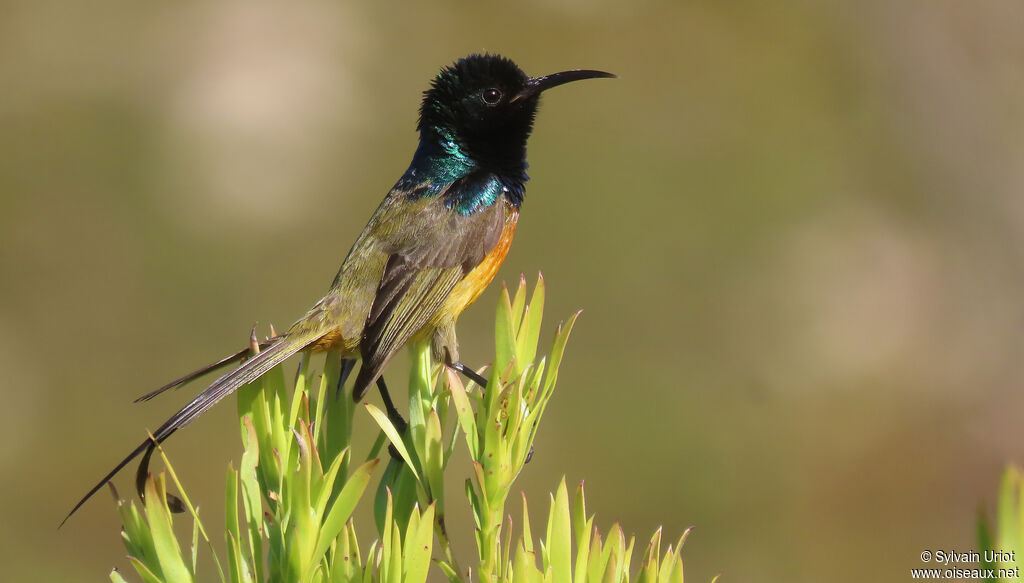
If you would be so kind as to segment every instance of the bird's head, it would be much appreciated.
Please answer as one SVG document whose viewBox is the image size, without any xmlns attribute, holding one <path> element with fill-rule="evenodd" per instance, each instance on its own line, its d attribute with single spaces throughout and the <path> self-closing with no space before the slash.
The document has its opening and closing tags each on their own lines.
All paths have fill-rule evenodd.
<svg viewBox="0 0 1024 583">
<path fill-rule="evenodd" d="M 524 163 L 526 142 L 531 131 L 541 91 L 576 80 L 615 76 L 601 71 L 585 70 L 571 70 L 535 78 L 527 76 L 512 60 L 496 55 L 470 55 L 441 70 L 423 97 L 418 128 L 424 137 L 435 140 L 449 154 L 465 157 L 482 164 L 510 165 Z"/>
</svg>

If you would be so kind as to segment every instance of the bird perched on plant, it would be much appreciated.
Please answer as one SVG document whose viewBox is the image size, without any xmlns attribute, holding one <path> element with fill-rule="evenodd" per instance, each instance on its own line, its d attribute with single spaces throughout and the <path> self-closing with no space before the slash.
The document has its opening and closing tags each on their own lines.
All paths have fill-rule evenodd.
<svg viewBox="0 0 1024 583">
<path fill-rule="evenodd" d="M 297 352 L 336 350 L 352 362 L 357 357 L 362 363 L 354 384 L 353 399 L 360 401 L 370 386 L 377 383 L 390 416 L 398 416 L 380 374 L 399 349 L 413 341 L 431 341 L 434 358 L 464 373 L 475 375 L 459 362 L 455 325 L 460 313 L 484 291 L 507 255 L 515 231 L 526 184 L 526 147 L 542 92 L 571 81 L 615 76 L 595 70 L 570 70 L 531 79 L 512 60 L 496 55 L 471 55 L 441 70 L 423 96 L 418 125 L 420 140 L 410 165 L 378 207 L 349 252 L 326 295 L 284 333 L 262 344 L 258 352 L 216 380 L 137 447 L 78 502 L 68 517 L 130 461 L 174 433 L 240 387 L 255 380 Z M 241 361 L 250 353 L 248 348 L 180 378 L 139 399 L 145 400 L 217 368 Z"/>
</svg>

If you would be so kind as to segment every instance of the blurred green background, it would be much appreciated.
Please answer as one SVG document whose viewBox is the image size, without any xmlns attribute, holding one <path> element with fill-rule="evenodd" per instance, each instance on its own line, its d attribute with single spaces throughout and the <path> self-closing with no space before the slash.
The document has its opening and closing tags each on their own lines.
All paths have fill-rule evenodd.
<svg viewBox="0 0 1024 583">
<path fill-rule="evenodd" d="M 587 481 L 589 503 L 603 531 L 615 520 L 645 537 L 660 524 L 673 540 L 687 525 L 697 526 L 684 551 L 688 580 L 703 581 L 722 570 L 726 581 L 904 581 L 924 548 L 973 549 L 973 520 L 979 502 L 992 503 L 1002 464 L 1024 456 L 1022 343 L 1024 339 L 1024 5 L 1017 1 L 654 2 L 394 3 L 132 2 L 24 2 L 0 4 L 0 367 L 4 376 L 0 414 L 0 544 L 9 581 L 99 581 L 114 564 L 126 570 L 115 511 L 104 491 L 59 532 L 56 524 L 89 485 L 200 387 L 137 406 L 130 400 L 191 368 L 241 347 L 253 322 L 288 325 L 325 291 L 347 249 L 412 155 L 419 95 L 440 66 L 471 52 L 501 52 L 535 75 L 576 67 L 606 69 L 622 78 L 576 84 L 546 93 L 530 149 L 531 179 L 515 246 L 498 279 L 543 271 L 549 286 L 548 322 L 584 308 L 532 461 L 519 481 L 540 514 L 559 477 Z M 226 463 L 240 451 L 232 404 L 225 404 L 167 442 L 176 469 L 217 525 Z M 474 365 L 488 361 L 496 284 L 459 322 L 464 358 Z M 403 394 L 404 360 L 389 375 Z M 461 548 L 473 549 L 464 514 Z M 117 480 L 128 494 L 132 471 Z"/>
</svg>

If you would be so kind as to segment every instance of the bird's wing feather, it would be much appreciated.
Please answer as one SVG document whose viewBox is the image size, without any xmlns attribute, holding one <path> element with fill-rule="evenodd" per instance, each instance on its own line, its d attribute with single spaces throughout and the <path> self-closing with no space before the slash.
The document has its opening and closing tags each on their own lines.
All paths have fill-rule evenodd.
<svg viewBox="0 0 1024 583">
<path fill-rule="evenodd" d="M 386 364 L 439 310 L 454 287 L 498 244 L 504 224 L 504 209 L 500 202 L 468 215 L 458 213 L 447 208 L 439 197 L 423 208 L 414 222 L 423 222 L 424 228 L 407 230 L 418 235 L 407 239 L 389 255 L 363 333 L 360 345 L 362 364 L 355 386 L 354 397 L 358 400 L 378 377 Z"/>
</svg>

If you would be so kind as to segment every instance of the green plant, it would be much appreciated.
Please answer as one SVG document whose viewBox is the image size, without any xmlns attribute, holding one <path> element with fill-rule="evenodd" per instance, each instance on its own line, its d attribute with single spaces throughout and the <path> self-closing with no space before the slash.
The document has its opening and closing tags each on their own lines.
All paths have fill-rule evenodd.
<svg viewBox="0 0 1024 583">
<path fill-rule="evenodd" d="M 1024 559 L 1019 553 L 1024 552 L 1024 473 L 1017 467 L 1011 466 L 1006 469 L 1000 486 L 997 504 L 997 524 L 994 538 L 983 509 L 978 511 L 977 534 L 980 553 L 980 569 L 986 575 L 983 580 L 992 582 L 1007 578 L 1020 578 L 1022 564 Z"/>
<path fill-rule="evenodd" d="M 182 487 L 163 451 L 158 451 L 193 520 L 191 544 L 186 550 L 176 539 L 166 499 L 167 478 L 162 474 L 148 481 L 143 504 L 119 501 L 123 537 L 133 567 L 146 583 L 194 581 L 200 540 L 208 547 L 221 582 L 424 582 L 433 564 L 449 581 L 546 582 L 628 582 L 634 542 L 615 524 L 603 539 L 586 511 L 582 483 L 571 502 L 563 479 L 552 498 L 543 539 L 535 541 L 524 495 L 519 537 L 512 537 L 512 519 L 504 511 L 514 482 L 528 459 L 541 417 L 554 391 L 562 355 L 577 314 L 558 327 L 550 354 L 536 359 L 544 299 L 544 280 L 539 280 L 528 303 L 524 278 L 513 297 L 505 289 L 496 311 L 495 354 L 487 387 L 465 386 L 455 373 L 432 362 L 428 343 L 414 345 L 409 388 L 409 428 L 401 435 L 382 410 L 370 404 L 362 405 L 382 430 L 363 460 L 354 459 L 351 427 L 358 406 L 344 393 L 339 357 L 328 354 L 323 375 L 311 375 L 307 358 L 303 360 L 290 395 L 280 367 L 240 391 L 237 400 L 244 450 L 237 470 L 229 465 L 226 495 L 226 560 L 222 562 L 196 509 Z M 446 523 L 445 473 L 461 435 L 474 466 L 464 488 L 475 520 L 477 559 L 473 569 L 458 566 Z M 680 551 L 687 532 L 662 554 L 660 529 L 642 554 L 636 581 L 666 583 L 684 581 Z M 362 552 L 351 517 L 379 464 L 386 443 L 398 453 L 386 463 L 373 502 L 378 539 Z M 126 581 L 118 571 L 112 572 L 113 582 Z"/>
</svg>

